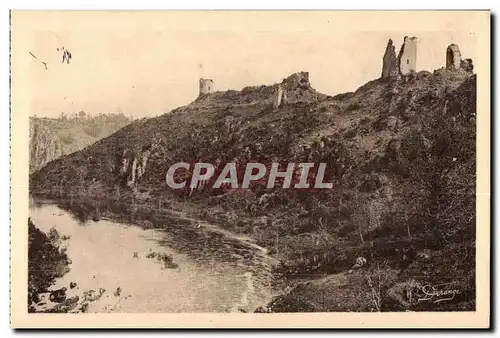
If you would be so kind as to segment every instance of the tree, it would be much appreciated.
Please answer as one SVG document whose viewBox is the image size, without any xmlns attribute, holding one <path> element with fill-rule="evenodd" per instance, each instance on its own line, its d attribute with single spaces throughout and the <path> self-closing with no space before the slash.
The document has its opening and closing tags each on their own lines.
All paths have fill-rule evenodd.
<svg viewBox="0 0 500 338">
<path fill-rule="evenodd" d="M 84 118 L 86 115 L 86 114 L 83 110 L 79 112 L 78 115 L 80 118 Z"/>
</svg>

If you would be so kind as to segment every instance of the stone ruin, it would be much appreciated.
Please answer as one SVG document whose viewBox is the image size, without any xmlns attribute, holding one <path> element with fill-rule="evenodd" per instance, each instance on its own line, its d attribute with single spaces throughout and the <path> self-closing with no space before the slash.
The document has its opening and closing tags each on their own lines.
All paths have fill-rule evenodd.
<svg viewBox="0 0 500 338">
<path fill-rule="evenodd" d="M 274 112 L 278 111 L 281 106 L 285 103 L 287 99 L 287 95 L 284 89 L 283 88 L 282 84 L 279 84 L 278 87 L 277 91 L 277 95 L 273 103 L 273 112 Z"/>
<path fill-rule="evenodd" d="M 381 75 L 382 78 L 389 77 L 395 77 L 414 72 L 416 72 L 417 44 L 417 37 L 410 37 L 406 36 L 397 57 L 396 58 L 395 48 L 392 39 L 389 39 L 387 45 L 383 58 L 382 74 Z M 456 44 L 452 44 L 447 47 L 446 54 L 446 70 L 462 70 L 468 73 L 473 73 L 473 64 L 471 59 L 466 59 L 462 60 L 459 48 Z"/>
<path fill-rule="evenodd" d="M 310 87 L 309 77 L 309 73 L 307 72 L 297 72 L 284 79 L 282 83 L 285 87 L 285 89 L 290 90 L 297 88 L 299 88 L 306 89 Z"/>
<path fill-rule="evenodd" d="M 461 54 L 459 48 L 456 44 L 452 44 L 447 47 L 446 54 L 446 69 L 458 69 L 460 68 L 461 58 Z"/>
<path fill-rule="evenodd" d="M 302 90 L 310 88 L 309 76 L 309 72 L 296 72 L 283 80 L 277 87 L 275 96 L 273 102 L 273 111 L 275 112 L 279 110 L 279 108 L 289 100 L 291 95 L 293 100 L 294 91 L 297 89 Z"/>
<path fill-rule="evenodd" d="M 199 83 L 199 97 L 212 93 L 214 90 L 214 83 L 212 79 L 208 79 L 200 78 Z"/>
<path fill-rule="evenodd" d="M 411 37 L 405 36 L 403 44 L 397 56 L 395 50 L 392 39 L 389 39 L 387 45 L 383 58 L 383 64 L 381 77 L 395 77 L 411 73 L 416 71 L 417 45 L 417 37 Z"/>
<path fill-rule="evenodd" d="M 463 70 L 469 73 L 473 73 L 473 64 L 470 58 L 462 60 L 460 51 L 458 45 L 452 44 L 447 47 L 446 54 L 446 70 Z"/>
<path fill-rule="evenodd" d="M 383 60 L 382 77 L 394 76 L 398 76 L 399 74 L 399 69 L 398 62 L 395 50 L 392 39 L 389 39 L 388 42 L 385 53 L 384 52 Z"/>
<path fill-rule="evenodd" d="M 398 56 L 398 60 L 399 72 L 403 75 L 417 71 L 416 70 L 417 48 L 417 37 L 411 37 L 405 36 L 403 44 L 401 48 Z"/>
</svg>

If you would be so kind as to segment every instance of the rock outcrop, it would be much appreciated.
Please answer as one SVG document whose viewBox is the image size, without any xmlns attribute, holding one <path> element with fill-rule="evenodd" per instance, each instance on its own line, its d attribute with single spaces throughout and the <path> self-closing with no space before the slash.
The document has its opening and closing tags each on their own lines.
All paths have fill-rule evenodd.
<svg viewBox="0 0 500 338">
<path fill-rule="evenodd" d="M 31 174 L 49 162 L 63 156 L 82 149 L 111 134 L 130 123 L 130 119 L 122 115 L 116 115 L 110 114 L 92 117 L 64 119 L 54 119 L 48 118 L 30 117 L 29 124 L 29 170 Z"/>
<path fill-rule="evenodd" d="M 146 171 L 147 163 L 153 147 L 152 143 L 144 146 L 140 152 L 136 152 L 126 149 L 123 152 L 121 159 L 121 164 L 119 169 L 119 173 L 124 179 L 125 185 L 131 188 L 135 186 L 137 182 L 141 180 L 143 176 Z"/>
<path fill-rule="evenodd" d="M 30 173 L 33 172 L 47 163 L 63 154 L 59 140 L 49 128 L 31 118 L 30 120 L 29 133 L 29 169 Z"/>
</svg>

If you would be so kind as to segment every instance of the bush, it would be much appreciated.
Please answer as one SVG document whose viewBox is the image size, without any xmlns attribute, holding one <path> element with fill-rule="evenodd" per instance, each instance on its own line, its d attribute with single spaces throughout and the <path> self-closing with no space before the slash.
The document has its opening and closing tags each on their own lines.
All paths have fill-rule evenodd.
<svg viewBox="0 0 500 338">
<path fill-rule="evenodd" d="M 37 300 L 39 293 L 46 292 L 49 287 L 54 283 L 55 279 L 61 277 L 69 271 L 67 255 L 54 245 L 49 237 L 41 231 L 28 219 L 28 305 Z M 51 234 L 54 240 L 57 232 L 51 231 Z"/>
</svg>

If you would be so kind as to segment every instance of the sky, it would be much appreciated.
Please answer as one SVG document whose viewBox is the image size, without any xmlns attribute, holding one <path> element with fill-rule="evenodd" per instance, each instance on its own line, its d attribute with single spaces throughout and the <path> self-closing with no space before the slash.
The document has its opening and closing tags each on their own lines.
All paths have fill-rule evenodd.
<svg viewBox="0 0 500 338">
<path fill-rule="evenodd" d="M 14 12 L 12 22 L 12 56 L 24 65 L 12 78 L 23 84 L 23 95 L 30 103 L 30 115 L 57 117 L 63 112 L 71 113 L 83 110 L 91 113 L 120 111 L 135 117 L 155 116 L 191 102 L 198 96 L 198 78 L 213 78 L 216 90 L 241 89 L 246 86 L 278 83 L 284 78 L 297 71 L 309 71 L 311 85 L 320 92 L 331 95 L 355 90 L 363 84 L 380 76 L 383 56 L 388 39 L 392 38 L 398 53 L 405 35 L 418 37 L 417 70 L 434 70 L 445 65 L 446 46 L 453 43 L 458 44 L 463 57 L 471 58 L 477 64 L 476 34 L 472 29 L 477 16 L 469 12 L 292 12 L 147 12 Z M 57 48 L 63 46 L 73 54 L 69 64 L 61 63 L 62 57 Z M 48 71 L 41 63 L 30 56 L 30 52 L 46 63 Z"/>
</svg>

